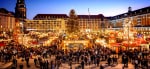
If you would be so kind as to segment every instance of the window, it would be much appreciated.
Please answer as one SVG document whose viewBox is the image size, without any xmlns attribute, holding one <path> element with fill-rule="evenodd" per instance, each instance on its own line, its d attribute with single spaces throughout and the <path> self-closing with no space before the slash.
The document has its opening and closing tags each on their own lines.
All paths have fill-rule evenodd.
<svg viewBox="0 0 150 69">
<path fill-rule="evenodd" d="M 142 12 L 142 10 L 139 11 Z"/>
<path fill-rule="evenodd" d="M 147 9 L 147 12 L 149 12 L 149 9 Z"/>
<path fill-rule="evenodd" d="M 137 20 L 137 25 L 141 25 L 141 17 L 138 17 Z"/>
<path fill-rule="evenodd" d="M 20 7 L 26 7 L 24 5 L 20 5 Z"/>
<path fill-rule="evenodd" d="M 128 14 L 124 14 L 125 18 L 127 15 Z"/>
</svg>

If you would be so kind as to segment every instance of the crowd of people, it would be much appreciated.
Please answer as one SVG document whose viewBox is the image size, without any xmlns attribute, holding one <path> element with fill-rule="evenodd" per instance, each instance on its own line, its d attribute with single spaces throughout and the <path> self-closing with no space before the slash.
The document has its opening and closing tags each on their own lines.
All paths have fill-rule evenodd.
<svg viewBox="0 0 150 69">
<path fill-rule="evenodd" d="M 84 69 L 86 65 L 96 64 L 95 65 L 95 66 L 99 66 L 102 69 L 106 66 L 101 65 L 100 62 L 106 61 L 108 66 L 112 66 L 119 63 L 118 60 L 120 58 L 122 58 L 122 62 L 124 65 L 124 67 L 128 67 L 128 63 L 131 62 L 135 67 L 135 69 L 138 69 L 139 67 L 144 68 L 148 68 L 148 62 L 150 57 L 149 56 L 149 50 L 146 49 L 142 50 L 138 50 L 136 49 L 132 50 L 128 50 L 117 53 L 113 50 L 109 48 L 101 46 L 97 46 L 92 48 L 80 49 L 75 51 L 70 49 L 68 52 L 65 51 L 61 49 L 57 49 L 57 45 L 55 45 L 47 47 L 43 47 L 43 46 L 36 48 L 27 48 L 21 45 L 15 45 L 15 44 L 12 46 L 6 46 L 2 49 L 0 51 L 0 61 L 3 62 L 8 62 L 12 61 L 13 63 L 13 67 L 11 68 L 17 68 L 17 58 L 22 58 L 22 61 L 26 61 L 27 68 L 28 67 L 30 67 L 30 62 L 29 64 L 30 58 L 34 58 L 31 56 L 36 56 L 34 59 L 34 63 L 37 68 L 39 67 L 41 69 L 55 69 L 60 67 L 63 63 L 67 63 L 70 67 L 70 69 L 72 69 L 72 65 L 74 64 L 78 64 L 80 65 L 76 67 Z M 55 60 L 50 60 L 52 61 L 47 60 L 48 58 L 51 59 L 50 56 L 54 56 L 55 58 Z M 19 65 L 20 69 L 23 69 L 23 65 L 21 64 Z"/>
</svg>

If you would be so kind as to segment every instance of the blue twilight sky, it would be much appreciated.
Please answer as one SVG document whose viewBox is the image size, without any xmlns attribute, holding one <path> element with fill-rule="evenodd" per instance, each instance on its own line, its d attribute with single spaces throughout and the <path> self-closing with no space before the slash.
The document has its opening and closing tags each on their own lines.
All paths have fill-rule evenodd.
<svg viewBox="0 0 150 69">
<path fill-rule="evenodd" d="M 40 13 L 41 14 L 69 14 L 69 12 L 71 9 L 75 9 L 76 13 L 76 14 L 81 15 L 88 14 L 88 8 L 89 8 L 91 16 L 92 15 L 103 14 L 105 16 L 112 16 L 124 13 L 128 11 L 128 7 L 131 6 L 133 11 L 134 10 L 135 10 L 149 6 L 150 6 L 150 0 L 25 0 L 27 9 L 27 17 L 28 19 L 32 19 L 35 15 Z M 0 0 L 0 8 L 5 8 L 10 11 L 15 11 L 15 5 L 17 0 Z"/>
</svg>

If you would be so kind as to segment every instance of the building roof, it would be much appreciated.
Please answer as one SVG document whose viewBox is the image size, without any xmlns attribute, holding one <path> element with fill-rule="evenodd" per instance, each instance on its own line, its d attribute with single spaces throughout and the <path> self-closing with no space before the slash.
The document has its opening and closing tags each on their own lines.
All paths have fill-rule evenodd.
<svg viewBox="0 0 150 69">
<path fill-rule="evenodd" d="M 14 12 L 9 11 L 4 8 L 0 8 L 0 13 L 4 14 L 5 15 L 9 15 L 14 16 Z"/>
<path fill-rule="evenodd" d="M 0 8 L 0 12 L 3 13 L 8 14 L 10 12 L 4 8 Z"/>
<path fill-rule="evenodd" d="M 78 15 L 78 18 L 89 18 L 93 19 L 97 18 L 101 18 L 105 17 L 101 14 L 97 15 Z"/>
<path fill-rule="evenodd" d="M 121 14 L 114 16 L 108 18 L 112 20 L 124 18 L 130 16 L 142 15 L 143 14 L 150 13 L 150 6 L 149 6 L 147 7 L 146 7 L 132 11 Z"/>
<path fill-rule="evenodd" d="M 46 19 L 46 17 L 55 18 L 68 18 L 70 17 L 65 14 L 38 14 L 33 18 L 34 20 L 38 19 L 43 18 L 41 19 Z M 103 19 L 104 19 L 104 16 L 101 14 L 97 15 L 78 15 L 77 14 L 78 18 L 84 18 L 82 19 L 86 18 L 85 19 L 91 18 L 89 19 L 100 19 L 98 18 Z"/>
<path fill-rule="evenodd" d="M 32 19 L 44 18 L 48 17 L 55 18 L 67 18 L 69 17 L 65 14 L 38 14 Z"/>
<path fill-rule="evenodd" d="M 97 15 L 78 15 L 78 18 L 81 19 L 99 19 L 104 20 L 105 17 L 101 14 Z"/>
</svg>

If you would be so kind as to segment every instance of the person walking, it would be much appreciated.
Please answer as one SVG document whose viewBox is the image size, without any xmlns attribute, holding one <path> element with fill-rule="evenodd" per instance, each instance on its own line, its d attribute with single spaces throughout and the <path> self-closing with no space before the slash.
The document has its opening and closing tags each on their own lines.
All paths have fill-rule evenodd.
<svg viewBox="0 0 150 69">
<path fill-rule="evenodd" d="M 40 63 L 40 69 L 43 69 L 43 65 L 44 67 L 43 63 L 44 65 L 43 60 L 42 60 L 38 63 Z"/>
<path fill-rule="evenodd" d="M 100 64 L 100 69 L 104 69 L 105 68 L 101 65 Z"/>
<path fill-rule="evenodd" d="M 55 66 L 54 61 L 51 61 L 50 66 L 52 67 L 49 69 L 55 69 Z"/>
<path fill-rule="evenodd" d="M 70 69 L 72 69 L 72 61 L 69 61 L 69 63 Z"/>
<path fill-rule="evenodd" d="M 35 66 L 37 66 L 37 58 L 35 58 L 34 61 Z"/>
<path fill-rule="evenodd" d="M 21 69 L 23 69 L 23 64 L 20 64 L 19 67 Z"/>
<path fill-rule="evenodd" d="M 138 59 L 135 59 L 134 66 L 135 69 L 138 69 Z"/>
<path fill-rule="evenodd" d="M 109 67 L 111 63 L 111 58 L 109 57 L 107 61 L 108 65 Z"/>
<path fill-rule="evenodd" d="M 126 54 L 125 59 L 125 66 L 128 67 L 128 56 Z"/>
<path fill-rule="evenodd" d="M 144 58 L 144 67 L 148 69 L 149 65 L 148 67 L 148 59 L 146 58 Z"/>
<path fill-rule="evenodd" d="M 16 68 L 17 66 L 17 61 L 14 57 L 13 62 L 13 64 Z"/>
<path fill-rule="evenodd" d="M 100 60 L 97 56 L 97 66 L 99 66 Z"/>
<path fill-rule="evenodd" d="M 81 64 L 82 69 L 84 69 L 84 61 L 82 59 Z"/>
<path fill-rule="evenodd" d="M 50 61 L 46 60 L 46 69 L 49 69 L 49 62 Z"/>
<path fill-rule="evenodd" d="M 31 67 L 29 65 L 29 57 L 26 57 L 25 59 L 27 67 Z"/>
</svg>

